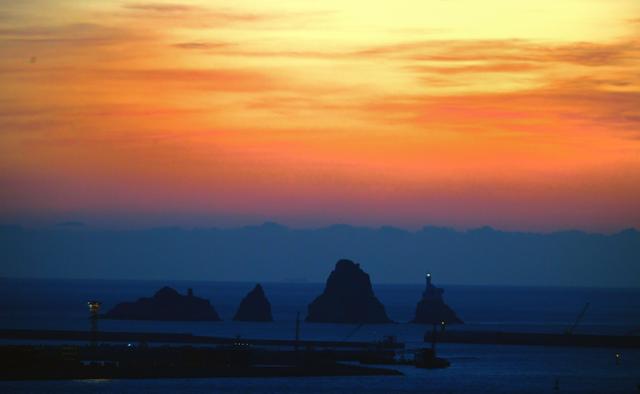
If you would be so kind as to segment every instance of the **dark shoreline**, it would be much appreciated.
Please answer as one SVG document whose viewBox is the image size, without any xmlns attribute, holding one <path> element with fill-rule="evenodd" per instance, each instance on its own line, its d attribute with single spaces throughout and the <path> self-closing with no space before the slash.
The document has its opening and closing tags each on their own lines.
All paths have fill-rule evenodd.
<svg viewBox="0 0 640 394">
<path fill-rule="evenodd" d="M 592 347 L 635 348 L 640 348 L 640 336 L 597 335 L 591 334 L 565 334 L 543 333 L 530 333 L 483 331 L 448 331 L 443 333 L 439 333 L 437 338 L 438 342 L 451 343 L 474 344 L 511 345 L 538 346 Z M 430 341 L 431 336 L 429 332 L 425 336 L 425 341 Z"/>
<path fill-rule="evenodd" d="M 595 347 L 640 348 L 640 336 L 597 335 L 583 334 L 518 333 L 510 332 L 480 331 L 459 331 L 451 330 L 437 333 L 437 342 L 442 343 L 513 345 L 542 346 Z M 224 337 L 198 336 L 187 333 L 156 333 L 134 332 L 99 332 L 95 338 L 87 331 L 39 330 L 7 329 L 0 329 L 0 339 L 21 340 L 90 341 L 94 339 L 101 342 L 134 342 L 195 344 L 206 345 L 233 345 L 239 339 Z M 249 339 L 241 338 L 242 342 L 254 346 L 282 346 L 306 348 L 369 349 L 380 345 L 389 350 L 399 350 L 404 348 L 404 344 L 395 342 L 381 342 L 331 341 L 260 339 Z M 430 326 L 425 326 L 425 342 L 431 342 L 431 335 Z"/>
<path fill-rule="evenodd" d="M 196 344 L 205 345 L 233 345 L 240 341 L 247 344 L 257 346 L 297 346 L 301 348 L 352 348 L 359 349 L 375 347 L 376 343 L 368 342 L 346 341 L 282 340 L 276 339 L 254 339 L 205 336 L 198 336 L 186 333 L 113 332 L 101 331 L 95 334 L 88 331 L 44 330 L 14 329 L 0 329 L 0 339 L 19 340 L 36 340 L 87 341 L 95 340 L 99 342 L 131 342 Z M 384 349 L 401 349 L 405 345 L 398 343 L 384 343 Z"/>
<path fill-rule="evenodd" d="M 263 377 L 362 376 L 402 376 L 400 372 L 390 369 L 341 363 L 341 358 L 332 352 L 316 351 L 272 351 L 241 346 L 196 347 L 192 346 L 154 346 L 102 345 L 97 346 L 39 345 L 0 345 L 0 380 L 48 380 L 182 378 Z"/>
</svg>

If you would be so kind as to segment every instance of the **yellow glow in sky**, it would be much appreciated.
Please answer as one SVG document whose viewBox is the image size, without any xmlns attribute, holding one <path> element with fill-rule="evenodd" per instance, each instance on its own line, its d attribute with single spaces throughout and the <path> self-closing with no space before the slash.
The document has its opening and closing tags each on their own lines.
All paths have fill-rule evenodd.
<svg viewBox="0 0 640 394">
<path fill-rule="evenodd" d="M 503 228 L 534 229 L 577 228 L 607 230 L 640 225 L 640 80 L 640 3 L 636 1 L 578 0 L 525 2 L 454 0 L 376 2 L 368 1 L 173 1 L 28 1 L 7 3 L 0 12 L 0 145 L 0 214 L 7 220 L 41 220 L 71 216 L 114 217 L 169 215 L 174 220 L 181 217 L 273 219 L 297 225 L 342 222 L 413 227 L 428 223 L 465 227 L 487 224 Z"/>
</svg>

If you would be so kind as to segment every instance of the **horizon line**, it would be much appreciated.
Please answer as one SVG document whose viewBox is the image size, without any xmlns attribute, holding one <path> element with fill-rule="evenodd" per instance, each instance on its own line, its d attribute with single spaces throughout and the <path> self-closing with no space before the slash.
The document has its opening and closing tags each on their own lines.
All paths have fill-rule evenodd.
<svg viewBox="0 0 640 394">
<path fill-rule="evenodd" d="M 356 230 L 362 230 L 381 231 L 388 230 L 414 234 L 431 230 L 450 232 L 462 234 L 483 231 L 501 233 L 549 235 L 567 233 L 581 233 L 587 235 L 600 235 L 611 236 L 629 232 L 636 233 L 640 232 L 638 228 L 634 226 L 619 229 L 608 232 L 585 230 L 577 228 L 568 228 L 545 231 L 539 230 L 507 230 L 489 225 L 483 225 L 475 227 L 460 228 L 442 225 L 425 224 L 415 229 L 386 224 L 380 225 L 362 225 L 343 223 L 335 223 L 317 226 L 293 226 L 270 220 L 266 220 L 255 224 L 231 225 L 227 226 L 211 225 L 206 226 L 202 225 L 149 225 L 143 226 L 95 225 L 82 221 L 66 221 L 37 225 L 31 225 L 23 223 L 0 223 L 0 229 L 11 228 L 47 230 L 45 229 L 70 230 L 130 231 L 171 230 L 182 230 L 186 231 L 203 230 L 239 230 L 257 228 L 280 228 L 292 231 L 315 231 L 339 228 L 348 228 Z"/>
<path fill-rule="evenodd" d="M 283 280 L 264 280 L 260 281 L 252 280 L 229 280 L 195 279 L 143 278 L 83 277 L 73 277 L 69 278 L 55 277 L 9 276 L 0 276 L 0 281 L 5 280 L 33 280 L 37 281 L 41 280 L 50 281 L 121 281 L 154 282 L 191 282 L 214 283 L 237 284 L 280 284 L 303 285 L 317 285 L 324 286 L 328 278 L 321 281 L 307 280 L 309 281 L 297 280 L 293 281 Z M 529 284 L 519 285 L 494 283 L 484 284 L 471 284 L 444 282 L 438 282 L 438 287 L 497 287 L 520 288 L 544 288 L 551 289 L 555 288 L 592 289 L 640 290 L 640 286 L 619 286 L 577 285 L 573 284 L 565 285 L 554 284 L 548 285 Z M 371 280 L 373 286 L 381 285 L 386 286 L 400 286 L 404 285 L 415 286 L 421 286 L 425 283 L 419 281 L 413 282 L 379 282 Z"/>
</svg>

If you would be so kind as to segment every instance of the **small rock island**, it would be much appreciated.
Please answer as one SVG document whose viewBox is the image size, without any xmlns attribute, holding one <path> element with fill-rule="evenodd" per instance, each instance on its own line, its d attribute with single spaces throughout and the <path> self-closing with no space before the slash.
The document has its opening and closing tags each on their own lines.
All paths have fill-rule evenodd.
<svg viewBox="0 0 640 394">
<path fill-rule="evenodd" d="M 444 321 L 444 324 L 462 324 L 463 322 L 449 306 L 444 303 L 443 296 L 444 290 L 433 285 L 431 281 L 431 274 L 427 274 L 426 279 L 426 287 L 421 300 L 417 303 L 415 318 L 410 322 L 414 323 L 425 324 L 440 324 Z"/>
<path fill-rule="evenodd" d="M 182 295 L 172 288 L 166 286 L 155 293 L 154 297 L 148 298 L 141 298 L 134 302 L 125 302 L 118 304 L 101 317 L 107 319 L 136 320 L 182 321 L 219 321 L 221 320 L 215 309 L 208 300 L 194 296 L 192 289 L 189 289 L 187 295 Z"/>
<path fill-rule="evenodd" d="M 243 298 L 233 319 L 235 321 L 265 322 L 269 322 L 273 321 L 271 310 L 271 306 L 267 298 L 261 285 L 257 284 L 252 291 L 251 291 Z"/>
<path fill-rule="evenodd" d="M 324 292 L 308 306 L 307 322 L 338 323 L 358 324 L 369 323 L 391 323 L 382 304 L 374 295 L 370 280 L 369 275 L 362 270 L 359 265 L 350 260 L 342 259 L 337 262 L 326 283 Z"/>
</svg>

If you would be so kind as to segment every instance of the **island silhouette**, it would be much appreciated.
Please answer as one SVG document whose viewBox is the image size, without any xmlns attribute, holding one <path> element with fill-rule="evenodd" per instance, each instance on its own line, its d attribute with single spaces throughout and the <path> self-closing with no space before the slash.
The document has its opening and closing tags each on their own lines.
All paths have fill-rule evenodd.
<svg viewBox="0 0 640 394">
<path fill-rule="evenodd" d="M 357 263 L 345 258 L 338 260 L 328 278 L 323 292 L 308 305 L 308 313 L 305 321 L 313 323 L 363 324 L 377 324 L 393 322 L 387 315 L 384 305 L 375 296 L 369 275 Z M 106 319 L 134 320 L 203 321 L 221 321 L 220 317 L 209 300 L 195 296 L 192 289 L 188 289 L 187 295 L 181 295 L 173 288 L 166 286 L 158 290 L 151 298 L 143 297 L 134 302 L 121 302 L 100 317 Z M 425 290 L 416 308 L 415 316 L 411 323 L 428 324 L 459 324 L 464 323 L 457 315 L 443 300 L 444 290 L 433 285 L 431 281 L 431 274 L 427 274 Z M 234 321 L 247 322 L 269 322 L 273 321 L 271 304 L 267 298 L 262 285 L 258 283 L 241 301 L 233 318 Z"/>
<path fill-rule="evenodd" d="M 359 265 L 348 259 L 341 259 L 336 264 L 328 279 L 323 293 L 314 300 L 308 307 L 307 322 L 335 323 L 391 323 L 392 321 L 387 315 L 384 307 L 374 294 L 369 275 L 362 270 Z"/>
<path fill-rule="evenodd" d="M 261 285 L 256 283 L 256 286 L 243 298 L 233 319 L 235 321 L 269 322 L 273 320 L 270 303 L 267 298 Z"/>
<path fill-rule="evenodd" d="M 134 302 L 124 302 L 118 304 L 101 317 L 107 319 L 134 320 L 156 320 L 179 321 L 220 321 L 221 319 L 212 305 L 209 300 L 194 296 L 192 289 L 189 289 L 187 295 L 181 295 L 173 288 L 166 286 L 159 290 L 150 298 L 141 298 Z"/>
</svg>

